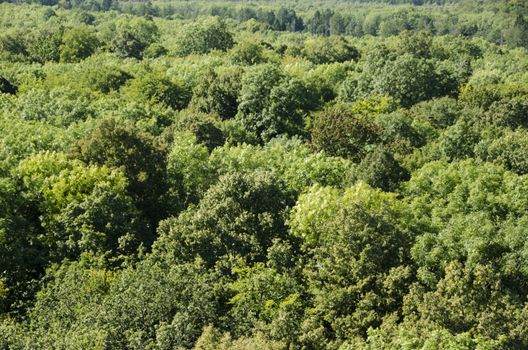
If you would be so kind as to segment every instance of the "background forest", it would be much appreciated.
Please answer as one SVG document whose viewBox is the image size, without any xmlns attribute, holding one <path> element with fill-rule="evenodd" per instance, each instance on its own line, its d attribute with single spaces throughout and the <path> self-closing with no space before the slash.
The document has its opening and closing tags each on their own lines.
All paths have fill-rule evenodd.
<svg viewBox="0 0 528 350">
<path fill-rule="evenodd" d="M 45 0 L 0 2 L 0 349 L 256 350 L 449 349 L 527 349 L 528 341 L 528 3 L 522 0 L 252 1 L 186 1 Z"/>
</svg>

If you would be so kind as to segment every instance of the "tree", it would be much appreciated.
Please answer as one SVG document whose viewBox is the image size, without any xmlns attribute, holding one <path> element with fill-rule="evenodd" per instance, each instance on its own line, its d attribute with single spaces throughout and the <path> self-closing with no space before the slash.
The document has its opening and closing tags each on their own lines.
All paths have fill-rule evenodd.
<svg viewBox="0 0 528 350">
<path fill-rule="evenodd" d="M 30 311 L 30 323 L 23 339 L 27 342 L 40 347 L 58 346 L 99 349 L 109 346 L 117 348 L 149 347 L 158 346 L 164 349 L 183 347 L 190 349 L 207 324 L 215 322 L 217 318 L 217 301 L 214 290 L 215 276 L 205 271 L 204 266 L 198 261 L 182 265 L 170 266 L 165 262 L 144 261 L 133 268 L 127 268 L 120 271 L 111 271 L 95 267 L 88 267 L 80 263 L 66 263 L 50 272 L 50 280 L 40 292 L 34 306 Z"/>
<path fill-rule="evenodd" d="M 190 23 L 184 26 L 176 39 L 178 47 L 176 52 L 183 57 L 191 54 L 205 54 L 213 50 L 218 50 L 225 51 L 231 48 L 234 44 L 233 36 L 229 31 L 225 23 L 217 17 L 212 17 L 201 21 Z"/>
<path fill-rule="evenodd" d="M 93 164 L 104 165 L 115 168 L 121 168 L 128 181 L 126 188 L 137 207 L 149 221 L 152 231 L 157 227 L 157 223 L 169 213 L 173 212 L 179 205 L 177 199 L 171 198 L 167 192 L 168 186 L 165 174 L 166 165 L 164 152 L 155 143 L 151 136 L 137 129 L 133 125 L 119 123 L 112 119 L 103 119 L 93 132 L 79 141 L 73 151 L 74 155 L 88 163 Z"/>
<path fill-rule="evenodd" d="M 412 24 L 409 18 L 409 11 L 406 9 L 401 9 L 401 10 L 390 13 L 381 20 L 379 24 L 379 34 L 386 36 L 390 36 L 397 35 L 404 31 L 412 29 Z"/>
<path fill-rule="evenodd" d="M 182 111 L 179 115 L 178 119 L 174 124 L 174 128 L 180 131 L 187 131 L 192 133 L 196 137 L 196 141 L 204 145 L 211 151 L 216 148 L 221 146 L 225 143 L 225 138 L 222 130 L 218 127 L 220 124 L 220 120 L 213 115 Z"/>
<path fill-rule="evenodd" d="M 453 160 L 470 158 L 474 156 L 474 149 L 478 142 L 480 137 L 480 130 L 475 125 L 463 118 L 461 118 L 454 124 L 443 131 L 435 141 L 428 144 L 425 148 L 431 158 L 430 160 L 437 160 L 439 159 L 451 161 Z"/>
<path fill-rule="evenodd" d="M 421 32 L 405 31 L 398 36 L 397 50 L 400 55 L 405 53 L 410 54 L 417 58 L 421 58 L 426 59 L 431 58 L 432 47 L 433 41 L 433 37 L 431 33 L 420 31 Z"/>
<path fill-rule="evenodd" d="M 418 237 L 412 249 L 412 256 L 418 267 L 417 275 L 420 283 L 412 292 L 407 309 L 413 314 L 435 322 L 453 333 L 467 332 L 477 339 L 492 341 L 513 348 L 526 344 L 526 339 L 513 324 L 517 325 L 525 323 L 520 320 L 525 311 L 525 286 L 528 280 L 523 261 L 524 246 L 521 242 L 524 230 L 526 197 L 524 193 L 526 179 L 506 171 L 502 167 L 486 163 L 480 164 L 473 160 L 467 160 L 450 163 L 440 162 L 431 162 L 414 174 L 407 186 L 406 194 L 410 196 L 414 215 L 425 233 Z M 465 311 L 461 313 L 452 312 L 457 309 Z"/>
<path fill-rule="evenodd" d="M 513 98 L 506 98 L 496 101 L 491 104 L 481 120 L 478 121 L 481 123 L 490 124 L 514 129 L 519 127 L 524 128 L 528 128 L 528 120 L 526 116 L 528 113 L 528 103 L 524 97 L 515 97 Z"/>
<path fill-rule="evenodd" d="M 304 134 L 304 120 L 309 110 L 315 109 L 318 103 L 315 92 L 301 80 L 293 78 L 285 81 L 273 88 L 268 99 L 270 104 L 263 112 L 262 119 L 257 123 L 263 126 L 260 135 L 263 140 L 268 140 L 279 135 L 287 135 L 291 136 Z M 243 121 L 247 124 L 247 119 Z"/>
<path fill-rule="evenodd" d="M 143 53 L 143 57 L 148 58 L 157 58 L 168 54 L 168 49 L 167 49 L 162 45 L 158 43 L 153 43 L 147 47 Z"/>
<path fill-rule="evenodd" d="M 346 30 L 346 24 L 345 20 L 341 14 L 340 13 L 336 13 L 331 17 L 330 22 L 330 34 L 333 35 L 341 35 L 345 34 Z"/>
<path fill-rule="evenodd" d="M 528 164 L 524 155 L 528 148 L 527 130 L 521 129 L 513 131 L 502 131 L 495 128 L 490 128 L 483 133 L 485 136 L 481 142 L 475 148 L 475 152 L 476 156 L 485 161 L 501 165 L 505 168 L 520 175 L 528 174 Z"/>
<path fill-rule="evenodd" d="M 72 141 L 72 139 L 64 129 L 41 121 L 29 121 L 19 116 L 15 116 L 10 113 L 5 113 L 0 119 L 0 127 L 2 130 L 2 134 L 0 138 L 0 143 L 2 146 L 0 149 L 0 169 L 9 169 L 14 167 L 22 160 L 34 154 L 43 151 L 62 151 L 68 148 Z M 1 170 L 0 172 L 4 177 L 8 177 L 9 170 Z M 4 168 L 5 165 L 10 167 Z"/>
<path fill-rule="evenodd" d="M 234 339 L 228 334 L 223 334 L 219 331 L 211 326 L 204 328 L 204 329 L 202 334 L 195 344 L 194 350 L 210 350 L 217 349 L 248 350 L 255 349 L 280 350 L 284 348 L 285 344 L 277 341 L 273 341 L 268 339 L 260 333 L 251 337 L 239 337 L 238 339 Z"/>
<path fill-rule="evenodd" d="M 57 27 L 40 28 L 31 33 L 27 37 L 25 46 L 29 60 L 34 62 L 43 63 L 51 61 L 59 61 L 60 57 L 60 53 L 64 29 L 61 25 Z"/>
<path fill-rule="evenodd" d="M 94 61 L 84 67 L 77 78 L 77 81 L 81 86 L 86 87 L 92 90 L 101 92 L 107 94 L 113 91 L 119 90 L 132 76 L 118 67 L 114 64 L 104 62 Z"/>
<path fill-rule="evenodd" d="M 393 191 L 397 190 L 400 183 L 409 179 L 409 172 L 401 166 L 394 158 L 392 154 L 383 149 L 383 147 L 378 146 L 369 152 L 361 162 L 357 170 L 357 174 L 358 178 L 364 181 L 373 187 L 381 189 L 385 191 Z"/>
<path fill-rule="evenodd" d="M 390 113 L 384 113 L 377 116 L 375 122 L 380 131 L 381 142 L 384 146 L 384 148 L 400 161 L 415 150 L 426 145 L 426 141 L 428 136 L 432 137 L 433 131 L 427 129 L 427 126 L 423 126 L 416 122 L 407 114 L 397 111 Z"/>
<path fill-rule="evenodd" d="M 236 117 L 248 131 L 254 132 L 262 141 L 267 141 L 274 137 L 284 134 L 289 135 L 301 134 L 303 126 L 305 113 L 313 107 L 313 103 L 317 103 L 310 88 L 298 79 L 286 79 L 280 69 L 272 65 L 264 65 L 255 67 L 245 73 L 242 79 L 242 86 L 239 97 L 238 113 Z"/>
<path fill-rule="evenodd" d="M 131 100 L 144 102 L 150 104 L 162 104 L 175 110 L 184 109 L 189 102 L 189 97 L 187 92 L 181 85 L 171 81 L 163 75 L 151 74 L 145 74 L 129 81 L 127 86 L 123 90 L 124 94 L 129 96 Z"/>
<path fill-rule="evenodd" d="M 19 103 L 16 110 L 25 120 L 32 121 L 38 120 L 54 126 L 67 126 L 84 121 L 95 114 L 90 105 L 90 97 L 85 91 L 81 91 L 67 87 L 58 87 L 60 88 L 40 89 L 33 89 L 19 96 Z"/>
<path fill-rule="evenodd" d="M 434 128 L 443 129 L 455 123 L 461 114 L 461 108 L 459 105 L 458 101 L 452 98 L 444 97 L 422 102 L 415 105 L 410 109 L 414 119 L 422 120 L 432 125 Z"/>
<path fill-rule="evenodd" d="M 218 114 L 219 118 L 226 119 L 233 118 L 236 114 L 238 106 L 238 97 L 241 87 L 242 70 L 238 69 L 229 69 L 217 72 L 213 70 L 209 70 L 202 75 L 199 79 L 193 90 L 193 94 L 190 104 L 191 109 L 195 109 L 201 112 Z"/>
<path fill-rule="evenodd" d="M 286 31 L 302 31 L 303 27 L 304 27 L 302 18 L 298 17 L 294 9 L 288 9 L 281 7 L 276 13 L 275 20 L 273 24 L 272 22 L 272 26 L 275 30 Z"/>
<path fill-rule="evenodd" d="M 522 232 L 514 229 L 524 221 L 524 207 L 526 200 L 523 190 L 526 179 L 504 170 L 503 168 L 489 163 L 478 164 L 473 160 L 464 160 L 448 165 L 444 162 L 433 162 L 426 165 L 418 172 L 414 174 L 407 186 L 407 193 L 412 199 L 413 210 L 417 216 L 422 216 L 424 227 L 429 233 L 424 234 L 416 241 L 413 255 L 420 267 L 420 274 L 426 283 L 435 283 L 441 278 L 443 270 L 448 262 L 455 260 L 463 262 L 468 267 L 504 259 L 516 259 L 517 254 L 523 253 L 509 244 L 518 244 L 516 236 Z M 521 266 L 514 270 L 508 270 L 507 265 L 502 263 L 496 266 L 502 273 L 516 275 L 504 278 L 512 278 L 511 283 L 525 283 L 524 270 Z M 516 197 L 515 202 L 507 199 Z"/>
<path fill-rule="evenodd" d="M 290 139 L 282 137 L 272 140 L 263 146 L 242 144 L 237 146 L 225 146 L 214 150 L 209 159 L 213 167 L 218 174 L 239 173 L 258 171 L 264 171 L 272 173 L 285 183 L 289 191 L 297 194 L 301 193 L 304 189 L 317 183 L 326 186 L 345 187 L 354 175 L 354 165 L 351 161 L 338 157 L 330 157 L 321 152 L 315 153 L 300 139 Z"/>
<path fill-rule="evenodd" d="M 262 45 L 256 41 L 251 41 L 247 40 L 237 44 L 231 49 L 229 53 L 232 61 L 236 64 L 249 65 L 259 64 L 265 62 L 264 49 Z"/>
<path fill-rule="evenodd" d="M 93 25 L 95 20 L 95 16 L 92 14 L 88 12 L 84 11 L 80 11 L 78 14 L 78 18 L 80 23 L 87 25 Z"/>
<path fill-rule="evenodd" d="M 349 43 L 346 39 L 341 36 L 333 36 L 331 37 L 322 37 L 310 39 L 304 43 L 304 47 L 302 51 L 302 55 L 315 64 L 320 64 L 349 61 L 359 59 L 359 51 Z"/>
<path fill-rule="evenodd" d="M 270 64 L 255 67 L 245 73 L 242 78 L 242 85 L 238 101 L 239 102 L 237 118 L 241 120 L 243 124 L 247 129 L 260 134 L 266 129 L 263 123 L 263 113 L 269 104 L 269 99 L 273 88 L 281 82 L 283 78 L 283 74 L 279 68 Z"/>
<path fill-rule="evenodd" d="M 135 268 L 130 268 L 123 271 L 112 285 L 104 304 L 107 312 L 99 317 L 103 327 L 110 336 L 110 342 L 117 348 L 124 348 L 136 346 L 152 347 L 157 346 L 164 349 L 179 348 L 191 348 L 200 335 L 206 325 L 218 322 L 219 307 L 218 282 L 216 273 L 206 270 L 206 265 L 198 259 L 185 264 L 174 264 L 158 261 L 154 258 L 143 262 Z"/>
<path fill-rule="evenodd" d="M 516 46 L 528 48 L 528 39 L 526 39 L 528 32 L 528 22 L 522 13 L 517 13 L 515 20 L 511 28 L 506 32 L 506 36 L 509 44 L 515 47 Z"/>
<path fill-rule="evenodd" d="M 230 313 L 234 321 L 233 334 L 238 335 L 248 335 L 254 332 L 255 327 L 261 328 L 264 332 L 269 333 L 268 337 L 283 341 L 295 342 L 300 330 L 300 321 L 302 317 L 302 307 L 301 294 L 304 293 L 304 288 L 294 276 L 287 273 L 281 273 L 272 268 L 267 267 L 262 263 L 257 263 L 254 267 L 242 266 L 234 269 L 237 279 L 228 286 L 235 293 L 230 302 L 232 306 Z M 282 322 L 282 317 L 291 317 L 293 322 L 289 323 Z M 292 328 L 282 329 L 286 324 Z M 258 324 L 263 322 L 267 327 Z"/>
<path fill-rule="evenodd" d="M 196 208 L 190 208 L 179 216 L 162 222 L 159 230 L 160 238 L 156 241 L 155 251 L 176 261 L 191 261 L 198 255 L 210 267 L 216 264 L 232 263 L 239 259 L 251 263 L 265 260 L 267 251 L 274 238 L 286 237 L 287 230 L 284 221 L 284 216 L 291 199 L 283 184 L 270 174 L 263 171 L 245 174 L 225 174 L 206 193 Z"/>
<path fill-rule="evenodd" d="M 134 36 L 128 29 L 122 29 L 117 31 L 111 43 L 112 51 L 118 54 L 119 56 L 124 58 L 129 57 L 140 59 L 143 51 L 147 46 Z"/>
<path fill-rule="evenodd" d="M 43 264 L 46 259 L 45 249 L 37 238 L 39 234 L 38 213 L 32 205 L 23 199 L 14 179 L 0 177 L 0 254 L 10 259 L 0 259 L 0 284 L 1 288 L 0 299 L 0 314 L 12 312 L 21 307 L 16 304 L 32 299 L 35 289 L 35 282 L 43 273 Z"/>
<path fill-rule="evenodd" d="M 188 131 L 174 133 L 173 145 L 167 159 L 167 169 L 168 181 L 170 185 L 170 191 L 175 194 L 180 194 L 184 207 L 192 203 L 197 203 L 211 185 L 214 178 L 214 169 L 209 162 L 209 151 L 206 145 L 199 142 L 196 135 Z"/>
<path fill-rule="evenodd" d="M 13 61 L 23 61 L 27 60 L 28 53 L 26 47 L 26 42 L 24 33 L 19 30 L 12 30 L 10 31 L 5 31 L 5 33 L 0 36 L 0 52 L 2 52 L 2 59 Z"/>
<path fill-rule="evenodd" d="M 40 226 L 44 232 L 37 238 L 46 249 L 51 261 L 58 262 L 65 258 L 78 258 L 83 251 L 101 257 L 117 257 L 120 253 L 129 254 L 133 252 L 139 243 L 145 239 L 135 207 L 126 192 L 126 180 L 121 172 L 104 167 L 88 166 L 79 161 L 67 159 L 64 154 L 52 153 L 40 153 L 21 162 L 16 170 L 16 175 L 23 185 L 23 196 L 38 209 Z"/>
<path fill-rule="evenodd" d="M 252 350 L 452 349 L 505 350 L 528 349 L 528 53 L 524 49 L 528 4 L 527 0 L 376 0 L 336 1 L 290 1 L 291 9 L 271 0 L 245 4 L 240 1 L 193 1 L 35 0 L 37 4 L 0 3 L 0 83 L 0 349 Z"/>
<path fill-rule="evenodd" d="M 100 44 L 94 33 L 87 27 L 77 27 L 65 31 L 60 49 L 60 60 L 63 62 L 77 62 L 88 57 L 93 54 Z"/>
<path fill-rule="evenodd" d="M 110 45 L 111 50 L 123 58 L 130 57 L 138 59 L 142 59 L 143 51 L 158 38 L 158 29 L 154 22 L 138 18 L 132 19 L 134 20 L 117 22 L 116 27 L 111 40 Z"/>
<path fill-rule="evenodd" d="M 388 95 L 400 101 L 402 106 L 408 107 L 416 103 L 430 98 L 434 96 L 435 81 L 436 77 L 433 65 L 428 61 L 415 58 L 408 54 L 404 54 L 392 61 L 388 61 L 378 76 L 374 78 L 373 87 L 374 91 L 383 95 Z"/>
<path fill-rule="evenodd" d="M 364 115 L 347 110 L 345 105 L 327 108 L 316 114 L 313 123 L 311 131 L 311 142 L 313 147 L 317 150 L 324 151 L 333 156 L 339 156 L 349 158 L 355 162 L 360 162 L 363 158 L 369 145 L 377 143 L 379 139 L 379 131 L 374 123 L 373 123 Z"/>
<path fill-rule="evenodd" d="M 403 203 L 397 200 L 395 195 L 374 190 L 367 185 L 360 183 L 342 192 L 332 188 L 315 186 L 300 196 L 290 216 L 289 223 L 292 234 L 302 237 L 304 248 L 310 257 L 303 272 L 314 304 L 308 311 L 303 324 L 303 333 L 301 340 L 304 346 L 315 348 L 338 348 L 343 341 L 362 336 L 368 328 L 378 326 L 384 317 L 400 307 L 412 276 L 410 265 L 410 251 L 413 235 L 408 219 L 410 213 Z"/>
</svg>

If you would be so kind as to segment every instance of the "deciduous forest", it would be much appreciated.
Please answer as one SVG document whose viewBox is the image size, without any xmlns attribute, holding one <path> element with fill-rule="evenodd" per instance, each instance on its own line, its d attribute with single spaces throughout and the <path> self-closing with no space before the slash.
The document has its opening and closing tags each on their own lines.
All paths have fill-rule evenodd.
<svg viewBox="0 0 528 350">
<path fill-rule="evenodd" d="M 182 1 L 66 0 L 0 1 L 0 350 L 125 350 L 323 350 L 390 349 L 457 350 L 528 349 L 528 3 L 524 0 L 328 0 Z"/>
</svg>

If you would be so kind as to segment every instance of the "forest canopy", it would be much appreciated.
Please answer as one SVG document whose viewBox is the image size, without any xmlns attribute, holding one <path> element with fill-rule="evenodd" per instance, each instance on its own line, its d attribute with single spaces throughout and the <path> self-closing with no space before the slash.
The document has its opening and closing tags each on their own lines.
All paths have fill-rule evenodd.
<svg viewBox="0 0 528 350">
<path fill-rule="evenodd" d="M 521 0 L 241 1 L 197 1 L 39 0 L 0 2 L 0 349 L 120 350 L 219 349 L 319 350 L 384 349 L 528 349 L 528 4 Z"/>
</svg>

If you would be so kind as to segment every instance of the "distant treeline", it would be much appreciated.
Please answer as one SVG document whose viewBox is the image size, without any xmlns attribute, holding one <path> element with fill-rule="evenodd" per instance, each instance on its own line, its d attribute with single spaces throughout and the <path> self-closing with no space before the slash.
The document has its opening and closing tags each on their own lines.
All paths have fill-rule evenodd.
<svg viewBox="0 0 528 350">
<path fill-rule="evenodd" d="M 497 2 L 488 0 L 473 4 L 466 0 L 438 0 L 434 1 L 418 0 L 352 1 L 335 1 L 325 4 L 326 7 L 311 6 L 310 2 L 300 4 L 274 1 L 262 3 L 258 6 L 242 1 L 209 2 L 163 1 L 153 3 L 148 1 L 86 0 L 37 0 L 32 1 L 43 5 L 56 6 L 67 9 L 79 9 L 87 11 L 107 11 L 111 10 L 141 16 L 180 19 L 193 19 L 206 16 L 217 16 L 221 18 L 242 22 L 253 21 L 258 29 L 279 31 L 302 32 L 325 36 L 336 35 L 347 35 L 359 37 L 364 35 L 385 36 L 397 35 L 403 31 L 424 30 L 436 35 L 457 35 L 467 37 L 482 37 L 494 43 L 505 44 L 515 47 L 528 47 L 528 35 L 527 6 L 524 1 L 512 0 Z M 381 7 L 380 4 L 391 4 L 400 6 Z M 412 5 L 427 5 L 425 7 Z"/>
</svg>

